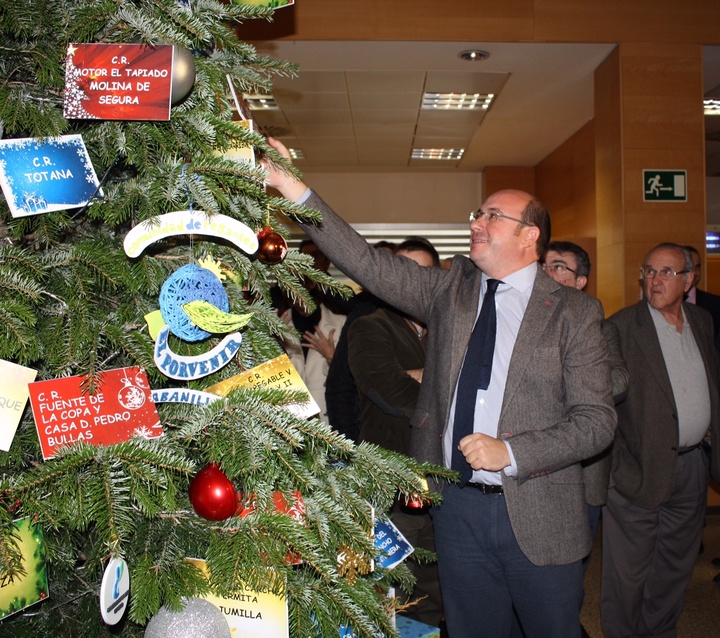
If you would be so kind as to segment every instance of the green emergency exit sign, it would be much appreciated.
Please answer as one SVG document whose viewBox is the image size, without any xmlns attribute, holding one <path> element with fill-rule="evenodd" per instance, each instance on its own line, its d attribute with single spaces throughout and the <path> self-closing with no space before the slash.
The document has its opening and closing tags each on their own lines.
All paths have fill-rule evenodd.
<svg viewBox="0 0 720 638">
<path fill-rule="evenodd" d="M 687 202 L 687 174 L 685 170 L 659 170 L 645 169 L 643 172 L 643 200 L 647 202 L 660 201 L 666 201 Z"/>
</svg>

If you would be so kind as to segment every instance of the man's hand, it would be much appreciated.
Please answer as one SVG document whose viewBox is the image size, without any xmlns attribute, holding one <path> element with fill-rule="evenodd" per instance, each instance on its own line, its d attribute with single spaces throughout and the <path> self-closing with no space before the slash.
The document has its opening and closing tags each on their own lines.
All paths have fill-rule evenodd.
<svg viewBox="0 0 720 638">
<path fill-rule="evenodd" d="M 282 196 L 292 202 L 297 202 L 307 190 L 307 186 L 301 181 L 297 179 L 292 175 L 276 168 L 272 164 L 266 160 L 261 160 L 261 164 L 267 173 L 267 185 L 279 191 Z M 268 144 L 286 159 L 290 160 L 290 155 L 287 149 L 281 142 L 268 136 L 267 140 Z"/>
<path fill-rule="evenodd" d="M 411 377 L 419 383 L 422 383 L 423 374 L 423 370 L 422 368 L 420 369 L 416 369 L 408 370 L 404 371 Z"/>
<path fill-rule="evenodd" d="M 458 447 L 463 454 L 466 460 L 474 470 L 499 471 L 511 464 L 511 460 L 507 448 L 504 442 L 481 433 L 474 433 L 461 439 Z"/>
</svg>

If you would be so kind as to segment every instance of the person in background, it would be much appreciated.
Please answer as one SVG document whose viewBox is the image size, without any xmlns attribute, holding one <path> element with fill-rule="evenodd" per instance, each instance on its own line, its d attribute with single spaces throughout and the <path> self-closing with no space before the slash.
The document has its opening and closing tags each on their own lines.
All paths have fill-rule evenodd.
<svg viewBox="0 0 720 638">
<path fill-rule="evenodd" d="M 586 251 L 575 243 L 564 241 L 553 241 L 548 246 L 543 262 L 543 269 L 559 283 L 581 290 L 586 289 L 591 267 L 590 258 Z M 591 535 L 595 537 L 602 509 L 606 502 L 610 472 L 611 446 L 599 454 L 583 462 L 583 477 L 585 484 Z M 602 324 L 602 332 L 608 344 L 610 354 L 613 402 L 617 404 L 627 397 L 629 377 L 628 371 L 620 349 L 620 338 L 616 326 L 605 320 Z"/>
<path fill-rule="evenodd" d="M 688 303 L 694 304 L 708 311 L 712 316 L 715 335 L 715 346 L 720 352 L 720 296 L 705 291 L 698 288 L 702 274 L 702 266 L 699 251 L 693 246 L 687 245 L 683 248 L 689 252 L 693 262 L 693 283 L 684 300 Z M 720 557 L 713 557 L 710 563 L 715 567 L 720 569 Z M 713 577 L 713 582 L 720 584 L 720 572 Z M 709 450 L 710 442 L 706 438 L 705 444 Z M 704 547 L 701 544 L 701 553 Z"/>
<path fill-rule="evenodd" d="M 410 454 L 410 421 L 420 390 L 424 365 L 427 330 L 422 323 L 390 307 L 385 307 L 354 321 L 348 332 L 348 363 L 359 392 L 360 412 L 359 441 L 372 443 L 406 455 Z M 416 586 L 409 599 L 413 604 L 404 612 L 408 617 L 438 628 L 443 616 L 442 601 L 436 564 L 413 561 L 411 556 L 408 566 L 416 578 Z M 398 501 L 393 508 L 392 521 L 412 546 L 435 552 L 434 534 L 430 514 L 425 507 L 408 507 Z M 426 267 L 439 266 L 438 253 L 427 240 L 411 239 L 399 244 L 393 252 Z"/>
<path fill-rule="evenodd" d="M 293 365 L 297 370 L 307 387 L 310 394 L 320 408 L 319 418 L 325 422 L 329 423 L 325 399 L 325 383 L 330 363 L 333 358 L 338 337 L 346 319 L 346 315 L 332 311 L 335 306 L 331 297 L 322 293 L 314 282 L 308 280 L 306 284 L 317 306 L 315 310 L 309 313 L 297 305 L 290 305 L 281 314 L 282 319 L 293 325 L 300 333 L 302 338 L 301 342 L 285 342 L 283 345 Z M 315 268 L 323 272 L 328 272 L 331 262 L 312 240 L 303 240 L 299 248 L 300 252 L 313 256 Z"/>
<path fill-rule="evenodd" d="M 713 445 L 711 467 L 714 478 L 720 477 L 720 460 L 718 412 L 718 360 L 711 316 L 704 310 L 682 301 L 693 283 L 693 264 L 690 254 L 677 244 L 665 243 L 654 247 L 645 257 L 641 270 L 644 299 L 614 314 L 609 320 L 619 329 L 621 348 L 630 376 L 627 398 L 617 405 L 618 427 L 613 449 L 610 487 L 603 515 L 603 552 L 601 618 L 606 638 L 633 636 L 675 636 L 684 598 L 702 540 L 708 484 L 708 457 L 700 445 L 710 427 Z"/>
<path fill-rule="evenodd" d="M 358 391 L 348 364 L 348 330 L 357 318 L 370 314 L 385 304 L 369 291 L 361 290 L 353 299 L 352 309 L 348 313 L 335 346 L 335 351 L 329 367 L 325 385 L 325 398 L 329 422 L 334 430 L 355 442 L 359 441 L 360 411 Z M 379 241 L 374 244 L 375 248 L 393 252 L 396 244 L 386 241 Z"/>
<path fill-rule="evenodd" d="M 512 189 L 493 193 L 470 218 L 470 257 L 455 256 L 449 269 L 421 267 L 410 260 L 375 250 L 300 180 L 264 161 L 268 184 L 290 201 L 320 210 L 324 218 L 319 226 L 306 226 L 306 231 L 342 271 L 396 308 L 428 326 L 428 346 L 421 388 L 412 421 L 411 453 L 415 458 L 458 470 L 461 482 L 442 486 L 443 503 L 433 511 L 439 572 L 448 632 L 451 638 L 507 637 L 518 619 L 526 638 L 580 637 L 579 603 L 582 597 L 583 560 L 591 546 L 580 461 L 601 452 L 611 443 L 617 422 L 612 402 L 608 347 L 600 329 L 602 315 L 596 302 L 584 294 L 553 281 L 537 264 L 551 236 L 548 210 L 530 194 Z M 287 148 L 271 138 L 268 143 L 287 159 Z"/>
<path fill-rule="evenodd" d="M 720 296 L 705 291 L 698 288 L 702 274 L 702 266 L 699 252 L 694 246 L 683 246 L 691 255 L 693 262 L 693 282 L 686 299 L 687 303 L 695 304 L 700 307 L 708 311 L 712 315 L 714 330 L 716 347 L 720 350 Z"/>
<path fill-rule="evenodd" d="M 542 264 L 545 271 L 559 283 L 584 291 L 587 285 L 591 267 L 589 255 L 582 247 L 572 242 L 562 241 L 554 241 L 549 244 Z M 582 461 L 583 475 L 591 535 L 594 541 L 597 531 L 603 506 L 606 504 L 609 480 L 611 456 L 611 445 L 593 458 Z M 626 398 L 629 378 L 628 371 L 620 350 L 619 335 L 616 327 L 605 320 L 602 324 L 602 332 L 608 344 L 610 354 L 613 402 L 617 404 Z M 584 560 L 586 569 L 589 561 L 589 554 Z M 583 637 L 588 635 L 583 627 Z"/>
</svg>

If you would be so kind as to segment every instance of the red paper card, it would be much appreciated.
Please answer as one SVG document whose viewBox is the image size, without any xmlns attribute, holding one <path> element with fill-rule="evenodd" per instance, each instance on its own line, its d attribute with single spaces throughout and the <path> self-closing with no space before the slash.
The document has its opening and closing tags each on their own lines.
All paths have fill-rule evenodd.
<svg viewBox="0 0 720 638">
<path fill-rule="evenodd" d="M 145 372 L 138 366 L 105 371 L 94 395 L 82 391 L 82 385 L 87 377 L 83 375 L 42 381 L 29 384 L 30 400 L 44 459 L 52 458 L 58 447 L 83 442 L 95 445 L 109 445 L 128 440 L 134 435 L 155 438 L 162 435 L 162 428 Z"/>
<path fill-rule="evenodd" d="M 297 490 L 292 492 L 293 499 L 293 503 L 288 503 L 282 492 L 273 492 L 273 500 L 275 507 L 277 513 L 282 513 L 287 514 L 294 520 L 301 522 L 303 521 L 306 513 L 304 501 L 301 493 Z M 238 493 L 238 506 L 236 515 L 242 518 L 255 511 L 255 495 L 251 494 L 246 497 L 242 493 Z"/>
<path fill-rule="evenodd" d="M 64 117 L 71 119 L 137 120 L 166 121 L 170 119 L 171 91 L 173 64 L 173 47 L 169 45 L 150 46 L 135 44 L 70 44 L 67 51 L 66 64 L 66 81 L 64 101 Z"/>
</svg>

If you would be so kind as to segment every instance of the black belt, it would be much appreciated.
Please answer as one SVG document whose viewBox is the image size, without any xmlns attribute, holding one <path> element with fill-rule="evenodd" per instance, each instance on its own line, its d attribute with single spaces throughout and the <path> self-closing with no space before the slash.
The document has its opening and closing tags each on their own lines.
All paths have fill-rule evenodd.
<svg viewBox="0 0 720 638">
<path fill-rule="evenodd" d="M 465 485 L 478 490 L 484 494 L 503 494 L 503 485 L 496 485 L 481 483 L 473 482 L 469 482 Z"/>
<path fill-rule="evenodd" d="M 686 454 L 699 448 L 701 445 L 699 442 L 698 444 L 691 446 L 678 448 L 678 456 L 680 456 Z"/>
</svg>

